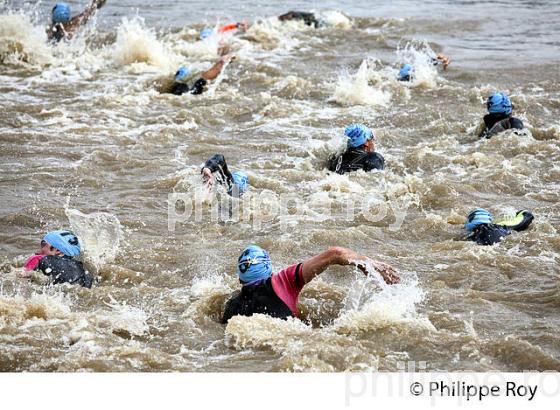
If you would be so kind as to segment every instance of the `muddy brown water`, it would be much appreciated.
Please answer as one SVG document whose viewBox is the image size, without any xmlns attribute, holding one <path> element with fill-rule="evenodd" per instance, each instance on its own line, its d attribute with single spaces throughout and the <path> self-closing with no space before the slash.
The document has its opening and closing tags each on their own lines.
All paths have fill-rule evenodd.
<svg viewBox="0 0 560 410">
<path fill-rule="evenodd" d="M 413 1 L 330 3 L 311 4 L 330 25 L 317 31 L 299 24 L 281 25 L 270 17 L 295 8 L 311 8 L 300 1 L 271 6 L 259 0 L 252 5 L 234 1 L 220 9 L 194 3 L 188 11 L 177 2 L 146 8 L 143 1 L 108 3 L 99 16 L 72 44 L 47 45 L 43 33 L 49 5 L 26 2 L 0 2 L 0 170 L 0 370 L 7 371 L 317 371 L 401 370 L 413 362 L 433 371 L 485 371 L 560 370 L 559 200 L 560 176 L 560 72 L 558 68 L 560 6 L 555 1 L 494 3 L 434 1 L 412 8 Z M 235 260 L 242 249 L 252 242 L 269 249 L 276 270 L 335 245 L 348 247 L 398 267 L 404 284 L 387 288 L 349 268 L 332 268 L 306 287 L 300 299 L 304 320 L 279 321 L 265 317 L 234 318 L 226 328 L 218 321 L 226 297 L 239 286 L 235 278 Z M 39 274 L 29 281 L 14 276 L 47 230 L 69 227 L 83 238 L 86 263 L 99 279 L 92 290 L 47 285 Z M 217 42 L 195 40 L 203 25 L 243 18 L 257 22 L 246 34 L 226 39 L 237 58 L 205 95 L 176 97 L 156 91 L 182 63 L 203 70 L 216 59 Z M 222 191 L 195 200 L 201 217 L 177 222 L 174 232 L 169 230 L 169 194 L 192 195 L 200 187 L 199 166 L 214 153 L 224 153 L 232 170 L 245 170 L 252 186 L 244 198 L 231 204 Z M 324 169 L 327 158 L 343 146 L 342 129 L 351 122 L 365 122 L 375 130 L 378 150 L 386 157 L 386 171 L 333 176 Z M 461 240 L 464 215 L 479 205 L 498 215 L 527 208 L 537 216 L 529 231 L 513 234 L 497 247 L 481 247 Z M 484 100 L 491 91 L 506 90 L 528 130 L 478 141 L 474 131 L 485 111 Z M 394 80 L 399 64 L 414 61 L 420 78 L 407 85 Z M 444 52 L 454 59 L 445 74 L 425 62 L 431 52 Z M 212 218 L 212 209 L 225 212 L 219 221 Z M 230 205 L 241 211 L 228 219 Z"/>
</svg>

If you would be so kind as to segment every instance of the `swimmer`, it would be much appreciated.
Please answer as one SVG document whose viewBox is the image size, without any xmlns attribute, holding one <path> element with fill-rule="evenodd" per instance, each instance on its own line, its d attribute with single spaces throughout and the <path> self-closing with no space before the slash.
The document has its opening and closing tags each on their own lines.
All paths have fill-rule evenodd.
<svg viewBox="0 0 560 410">
<path fill-rule="evenodd" d="M 377 271 L 387 284 L 396 284 L 400 282 L 395 269 L 390 265 L 372 260 L 349 249 L 338 247 L 333 247 L 303 262 L 289 266 L 277 273 L 272 273 L 271 261 L 268 252 L 256 245 L 251 245 L 245 249 L 238 259 L 237 268 L 237 274 L 242 287 L 240 291 L 234 292 L 227 302 L 221 323 L 226 323 L 234 316 L 238 315 L 249 316 L 259 313 L 282 319 L 299 316 L 297 305 L 299 294 L 305 285 L 332 265 L 353 265 L 362 271 L 366 276 L 371 273 L 370 269 Z"/>
<path fill-rule="evenodd" d="M 201 73 L 192 70 L 191 68 L 183 66 L 178 69 L 175 75 L 173 84 L 168 92 L 175 95 L 181 95 L 185 93 L 196 95 L 201 94 L 208 89 L 206 88 L 208 81 L 215 80 L 222 71 L 225 66 L 231 61 L 235 59 L 235 56 L 229 55 L 223 57 L 208 70 Z"/>
<path fill-rule="evenodd" d="M 527 229 L 532 222 L 534 217 L 531 212 L 523 210 L 517 212 L 514 216 L 506 217 L 494 222 L 491 213 L 484 209 L 478 208 L 469 214 L 464 225 L 465 229 L 470 232 L 466 239 L 475 242 L 480 245 L 492 245 L 501 241 L 504 237 L 509 235 L 513 231 L 519 232 Z"/>
<path fill-rule="evenodd" d="M 488 114 L 483 117 L 484 124 L 480 127 L 479 138 L 486 138 L 488 139 L 499 133 L 509 129 L 523 129 L 524 127 L 523 122 L 519 119 L 512 116 L 513 106 L 509 98 L 505 93 L 498 92 L 488 96 L 487 104 Z"/>
<path fill-rule="evenodd" d="M 375 137 L 371 129 L 362 124 L 351 124 L 344 131 L 347 138 L 347 150 L 341 155 L 330 160 L 329 170 L 341 174 L 362 169 L 367 172 L 375 169 L 379 170 L 383 170 L 385 161 L 382 155 L 375 151 Z"/>
<path fill-rule="evenodd" d="M 81 26 L 85 25 L 90 18 L 96 13 L 97 9 L 101 8 L 106 2 L 106 0 L 93 0 L 82 13 L 72 18 L 71 15 L 71 9 L 68 4 L 60 2 L 55 4 L 52 10 L 52 22 L 47 31 L 47 36 L 49 40 L 58 42 L 64 39 L 69 40 L 73 37 Z"/>
<path fill-rule="evenodd" d="M 72 232 L 61 230 L 50 232 L 42 239 L 39 252 L 28 258 L 22 270 L 17 276 L 26 278 L 30 277 L 32 271 L 40 271 L 45 275 L 53 278 L 53 284 L 65 283 L 78 284 L 87 288 L 91 288 L 93 280 L 92 276 L 84 268 L 82 263 L 74 258 L 79 256 L 81 252 L 81 247 L 78 239 Z"/>
<path fill-rule="evenodd" d="M 218 34 L 233 33 L 241 33 L 246 32 L 248 28 L 248 23 L 245 21 L 239 22 L 231 23 L 221 26 L 216 30 L 214 28 L 208 27 L 203 28 L 200 32 L 199 37 L 200 40 L 204 40 L 216 33 Z"/>
<path fill-rule="evenodd" d="M 220 154 L 216 154 L 206 161 L 201 171 L 203 182 L 209 191 L 212 187 L 215 179 L 221 184 L 225 184 L 228 194 L 234 197 L 241 197 L 249 187 L 248 177 L 244 172 L 238 171 L 231 173 L 229 170 L 224 156 Z M 217 173 L 217 178 L 213 176 Z"/>
<path fill-rule="evenodd" d="M 310 26 L 317 28 L 324 26 L 324 22 L 317 19 L 314 13 L 294 11 L 289 12 L 279 16 L 278 19 L 283 22 L 286 21 L 293 21 L 291 20 L 299 21 L 303 21 L 305 25 Z"/>
<path fill-rule="evenodd" d="M 221 26 L 217 29 L 209 27 L 204 27 L 200 32 L 199 39 L 203 41 L 214 35 L 222 35 L 226 33 L 243 33 L 247 31 L 249 27 L 248 21 L 243 21 L 241 22 L 237 22 L 231 23 Z M 281 22 L 288 21 L 303 21 L 305 25 L 312 26 L 316 28 L 324 26 L 325 22 L 316 18 L 315 14 L 307 12 L 291 11 L 277 17 Z"/>
<path fill-rule="evenodd" d="M 399 81 L 409 82 L 414 80 L 414 67 L 410 64 L 407 63 L 402 66 L 399 71 L 398 78 Z M 431 59 L 432 64 L 436 66 L 441 64 L 445 72 L 450 64 L 450 58 L 442 54 L 437 54 L 437 56 Z"/>
</svg>

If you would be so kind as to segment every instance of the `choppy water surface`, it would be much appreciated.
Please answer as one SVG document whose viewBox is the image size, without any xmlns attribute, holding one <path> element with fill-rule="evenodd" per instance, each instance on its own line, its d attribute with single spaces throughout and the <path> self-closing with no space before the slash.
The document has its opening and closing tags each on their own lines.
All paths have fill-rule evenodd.
<svg viewBox="0 0 560 410">
<path fill-rule="evenodd" d="M 8 371 L 288 371 L 399 370 L 406 361 L 426 362 L 427 370 L 560 370 L 559 218 L 560 140 L 559 4 L 555 1 L 461 2 L 454 1 L 340 2 L 230 2 L 223 8 L 202 3 L 125 1 L 109 1 L 98 18 L 70 44 L 46 45 L 44 29 L 50 2 L 0 2 L 0 142 L 0 370 Z M 306 287 L 300 298 L 305 320 L 280 321 L 261 316 L 235 318 L 225 327 L 217 322 L 225 299 L 236 287 L 235 260 L 249 242 L 269 248 L 276 269 L 300 261 L 332 245 L 346 246 L 397 266 L 404 279 L 403 284 L 385 289 L 350 269 L 331 269 Z M 193 192 L 199 184 L 199 164 L 216 152 L 224 153 L 232 169 L 243 169 L 250 175 L 252 195 L 263 199 L 260 207 L 248 195 L 240 203 L 246 219 L 219 223 L 209 220 L 211 197 L 202 201 L 204 221 L 178 223 L 175 232 L 168 231 L 168 194 Z M 100 280 L 92 290 L 45 286 L 39 275 L 32 282 L 14 277 L 28 255 L 34 252 L 44 231 L 69 226 L 83 239 L 87 263 Z M 156 91 L 182 63 L 205 69 L 216 59 L 217 42 L 196 42 L 199 28 L 236 18 L 260 21 L 244 35 L 227 40 L 237 58 L 205 95 L 177 97 Z M 388 167 L 384 172 L 331 175 L 323 168 L 328 157 L 343 145 L 342 128 L 353 121 L 373 126 Z M 513 234 L 497 247 L 481 247 L 460 240 L 464 214 L 479 205 L 497 214 L 528 208 L 537 216 L 529 231 Z M 474 132 L 485 110 L 484 99 L 493 90 L 507 90 L 528 130 L 520 135 L 508 133 L 478 142 Z M 297 23 L 281 25 L 271 17 L 294 8 L 317 10 L 332 24 L 317 31 Z M 274 195 L 296 194 L 302 205 L 285 219 L 274 214 Z M 397 66 L 404 61 L 415 61 L 420 79 L 412 85 L 395 82 Z M 374 221 L 359 211 L 347 219 L 347 203 L 361 204 L 364 198 L 378 201 L 373 210 L 387 215 Z M 427 48 L 452 56 L 449 72 L 440 73 L 424 62 Z M 78 9 L 86 2 L 70 2 Z"/>
</svg>

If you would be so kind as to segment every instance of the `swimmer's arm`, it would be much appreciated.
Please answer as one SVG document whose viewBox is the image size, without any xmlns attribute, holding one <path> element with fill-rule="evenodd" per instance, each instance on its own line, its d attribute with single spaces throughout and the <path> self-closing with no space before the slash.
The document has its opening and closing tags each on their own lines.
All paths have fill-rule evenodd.
<svg viewBox="0 0 560 410">
<path fill-rule="evenodd" d="M 441 54 L 437 54 L 435 61 L 440 64 L 442 64 L 444 71 L 447 70 L 448 67 L 451 61 L 450 62 L 450 58 L 440 53 Z"/>
<path fill-rule="evenodd" d="M 353 265 L 358 267 L 364 274 L 368 274 L 366 262 L 374 267 L 388 284 L 393 284 L 397 283 L 401 280 L 396 274 L 395 269 L 389 265 L 379 262 L 374 261 L 367 257 L 359 254 L 349 249 L 338 247 L 331 247 L 326 251 L 309 259 L 302 264 L 302 276 L 305 283 L 308 283 L 318 275 L 332 265 Z"/>
<path fill-rule="evenodd" d="M 280 21 L 284 21 L 293 20 L 295 17 L 295 13 L 292 11 L 291 11 L 277 17 Z"/>
<path fill-rule="evenodd" d="M 86 24 L 88 20 L 92 17 L 94 13 L 106 3 L 106 0 L 93 0 L 82 13 L 78 15 L 71 19 L 69 23 L 65 27 L 67 32 L 75 31 L 79 26 Z"/>
<path fill-rule="evenodd" d="M 213 80 L 218 77 L 224 67 L 227 63 L 235 58 L 234 56 L 224 56 L 208 70 L 202 73 L 201 76 L 204 79 L 208 81 Z"/>
</svg>

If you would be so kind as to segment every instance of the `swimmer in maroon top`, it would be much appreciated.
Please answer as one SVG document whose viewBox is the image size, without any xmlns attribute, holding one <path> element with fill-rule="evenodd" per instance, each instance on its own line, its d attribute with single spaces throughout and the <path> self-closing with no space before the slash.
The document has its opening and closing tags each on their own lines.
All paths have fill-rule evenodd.
<svg viewBox="0 0 560 410">
<path fill-rule="evenodd" d="M 299 294 L 304 286 L 314 278 L 332 265 L 354 265 L 367 275 L 372 268 L 379 273 L 388 284 L 395 284 L 400 282 L 395 269 L 390 265 L 376 261 L 345 248 L 339 247 L 333 247 L 301 263 L 292 265 L 273 275 L 270 258 L 268 252 L 257 246 L 253 245 L 245 249 L 239 258 L 237 273 L 243 289 L 234 293 L 227 302 L 222 320 L 225 325 L 235 315 L 249 316 L 259 313 L 282 319 L 290 317 L 298 317 L 297 303 Z"/>
</svg>

